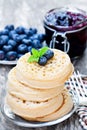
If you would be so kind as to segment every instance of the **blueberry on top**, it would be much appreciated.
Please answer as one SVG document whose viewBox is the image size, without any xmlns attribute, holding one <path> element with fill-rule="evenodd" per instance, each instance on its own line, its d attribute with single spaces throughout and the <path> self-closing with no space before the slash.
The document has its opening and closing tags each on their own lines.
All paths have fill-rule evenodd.
<svg viewBox="0 0 87 130">
<path fill-rule="evenodd" d="M 48 60 L 54 56 L 54 52 L 51 50 L 49 50 L 47 46 L 46 46 L 42 47 L 42 48 L 38 50 L 39 49 L 32 48 L 31 53 L 30 51 L 31 55 L 28 59 L 28 62 L 32 63 L 30 62 L 36 62 L 40 65 L 44 66 L 47 62 Z"/>
<path fill-rule="evenodd" d="M 47 61 L 47 58 L 44 56 L 43 56 L 39 58 L 38 64 L 43 66 L 46 65 Z"/>
<path fill-rule="evenodd" d="M 44 55 L 48 60 L 52 58 L 54 56 L 54 52 L 53 51 L 49 49 L 48 51 L 47 49 L 47 51 Z"/>
</svg>

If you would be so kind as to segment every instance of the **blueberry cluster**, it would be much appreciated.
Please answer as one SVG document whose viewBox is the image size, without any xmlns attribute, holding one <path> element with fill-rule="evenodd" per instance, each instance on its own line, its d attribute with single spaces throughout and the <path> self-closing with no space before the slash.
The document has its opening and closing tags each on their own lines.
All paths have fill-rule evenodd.
<svg viewBox="0 0 87 130">
<path fill-rule="evenodd" d="M 0 31 L 0 60 L 8 60 L 10 61 L 18 59 L 20 57 L 27 52 L 30 52 L 32 48 L 39 49 L 43 46 L 42 43 L 45 39 L 45 34 L 38 33 L 37 29 L 35 28 L 29 28 L 29 29 L 22 26 L 19 26 L 15 28 L 14 25 L 6 25 L 4 29 Z"/>
<path fill-rule="evenodd" d="M 47 51 L 43 56 L 39 58 L 38 64 L 44 66 L 47 62 L 47 61 L 53 57 L 54 56 L 54 52 L 53 51 L 49 49 L 48 51 L 47 49 Z"/>
</svg>

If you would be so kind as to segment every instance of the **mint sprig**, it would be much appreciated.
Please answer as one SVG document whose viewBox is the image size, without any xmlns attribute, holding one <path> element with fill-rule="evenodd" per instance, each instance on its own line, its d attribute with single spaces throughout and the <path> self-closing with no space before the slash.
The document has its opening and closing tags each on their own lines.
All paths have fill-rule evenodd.
<svg viewBox="0 0 87 130">
<path fill-rule="evenodd" d="M 28 61 L 29 63 L 34 62 L 38 62 L 40 57 L 41 57 L 47 52 L 48 48 L 49 47 L 43 47 L 39 50 L 32 48 L 32 52 L 31 50 L 32 55 L 28 58 Z"/>
</svg>

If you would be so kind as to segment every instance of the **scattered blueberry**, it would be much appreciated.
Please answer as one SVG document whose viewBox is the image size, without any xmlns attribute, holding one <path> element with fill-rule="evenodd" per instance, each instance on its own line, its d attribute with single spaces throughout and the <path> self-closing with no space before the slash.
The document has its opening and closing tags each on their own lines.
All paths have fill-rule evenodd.
<svg viewBox="0 0 87 130">
<path fill-rule="evenodd" d="M 43 46 L 42 45 L 43 40 L 41 39 L 44 39 L 44 35 L 41 34 L 41 35 L 36 32 L 38 32 L 36 28 L 32 28 L 32 27 L 28 29 L 22 26 L 19 26 L 15 28 L 14 25 L 8 25 L 6 26 L 5 26 L 3 30 L 0 31 L 0 50 L 2 50 L 1 54 L 3 55 L 3 59 L 2 57 L 1 60 L 5 59 L 6 60 L 12 60 L 10 59 L 14 60 L 12 59 L 16 60 L 15 59 L 15 57 L 17 58 L 21 57 L 21 56 L 27 52 L 31 52 L 32 48 L 39 49 Z M 14 55 L 16 54 L 12 52 L 14 52 L 14 50 L 17 54 L 17 56 L 15 56 Z M 13 57 L 14 57 L 14 58 L 11 58 Z"/>
<path fill-rule="evenodd" d="M 9 32 L 9 37 L 12 38 L 14 33 L 15 34 L 17 33 L 15 32 L 17 31 L 13 30 Z"/>
<path fill-rule="evenodd" d="M 20 44 L 17 49 L 19 53 L 22 53 L 23 54 L 27 52 L 28 50 L 27 45 L 23 44 Z"/>
<path fill-rule="evenodd" d="M 9 30 L 7 29 L 3 29 L 5 30 L 0 31 L 0 35 L 8 35 L 9 34 Z"/>
<path fill-rule="evenodd" d="M 26 35 L 31 36 L 30 34 L 30 30 L 29 29 L 25 29 L 24 32 Z"/>
<path fill-rule="evenodd" d="M 15 29 L 18 34 L 24 34 L 24 27 L 20 26 Z"/>
<path fill-rule="evenodd" d="M 9 38 L 7 35 L 4 35 L 0 36 L 0 41 L 2 44 L 2 41 L 4 45 L 5 44 L 8 42 Z"/>
<path fill-rule="evenodd" d="M 13 51 L 8 51 L 10 52 L 7 52 L 6 56 L 7 60 L 12 61 L 12 60 L 16 60 L 17 56 L 17 52 Z"/>
<path fill-rule="evenodd" d="M 28 52 L 31 52 L 32 48 L 32 46 L 28 46 Z"/>
<path fill-rule="evenodd" d="M 38 34 L 35 34 L 31 37 L 29 38 L 32 40 L 40 40 L 38 38 Z"/>
<path fill-rule="evenodd" d="M 38 34 L 38 40 L 39 38 L 40 42 L 43 42 L 44 41 L 46 36 L 44 35 L 46 34 Z"/>
<path fill-rule="evenodd" d="M 17 37 L 19 37 L 19 35 L 17 34 L 13 34 L 12 37 L 12 39 L 16 41 Z"/>
<path fill-rule="evenodd" d="M 32 29 L 25 29 L 24 31 L 26 35 L 30 36 L 29 37 L 33 35 L 33 33 Z"/>
<path fill-rule="evenodd" d="M 2 47 L 3 51 L 8 52 L 12 50 L 14 48 L 10 45 L 5 45 Z"/>
<path fill-rule="evenodd" d="M 5 46 L 5 43 L 1 38 L 0 41 L 0 50 L 3 46 L 4 44 Z"/>
<path fill-rule="evenodd" d="M 15 41 L 10 39 L 8 42 L 8 45 L 10 45 L 14 47 L 18 46 L 17 45 L 17 41 L 16 43 Z"/>
<path fill-rule="evenodd" d="M 22 40 L 27 38 L 27 35 L 23 34 L 22 34 L 18 37 Z"/>
<path fill-rule="evenodd" d="M 4 60 L 5 58 L 5 54 L 3 50 L 0 50 L 0 60 Z"/>
<path fill-rule="evenodd" d="M 32 45 L 35 49 L 38 49 L 42 47 L 42 45 L 39 40 L 33 40 Z"/>
<path fill-rule="evenodd" d="M 35 28 L 29 28 L 29 30 L 31 30 L 33 34 L 36 34 L 37 33 L 37 29 Z"/>
<path fill-rule="evenodd" d="M 39 58 L 38 64 L 44 66 L 47 62 L 47 58 L 44 56 L 43 56 Z"/>
<path fill-rule="evenodd" d="M 14 25 L 8 25 L 4 27 L 6 28 L 4 29 L 8 29 L 9 31 L 14 30 Z"/>
<path fill-rule="evenodd" d="M 47 59 L 47 60 L 51 59 L 54 55 L 54 52 L 51 50 L 47 50 L 47 51 L 44 55 Z"/>
<path fill-rule="evenodd" d="M 22 42 L 24 44 L 28 45 L 28 46 L 32 44 L 32 41 L 29 39 L 23 39 Z"/>
<path fill-rule="evenodd" d="M 20 36 L 21 35 L 19 35 L 15 37 L 14 40 L 16 43 L 21 43 L 22 39 Z"/>
</svg>

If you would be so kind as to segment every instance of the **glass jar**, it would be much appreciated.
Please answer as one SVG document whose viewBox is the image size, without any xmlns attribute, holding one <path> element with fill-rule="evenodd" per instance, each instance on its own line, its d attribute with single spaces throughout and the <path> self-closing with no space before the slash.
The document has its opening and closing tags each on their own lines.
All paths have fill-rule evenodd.
<svg viewBox="0 0 87 130">
<path fill-rule="evenodd" d="M 60 8 L 56 8 L 49 11 L 46 14 L 43 21 L 46 35 L 46 39 L 47 45 L 51 47 L 52 48 L 56 48 L 66 52 L 67 53 L 68 53 L 71 58 L 77 57 L 82 55 L 86 47 L 87 35 L 87 13 L 84 11 L 80 9 L 72 7 L 62 7 Z"/>
</svg>

